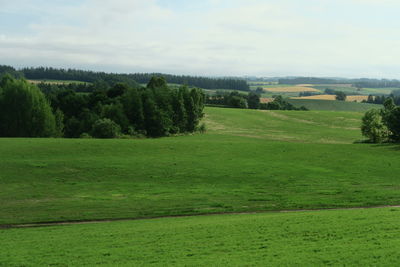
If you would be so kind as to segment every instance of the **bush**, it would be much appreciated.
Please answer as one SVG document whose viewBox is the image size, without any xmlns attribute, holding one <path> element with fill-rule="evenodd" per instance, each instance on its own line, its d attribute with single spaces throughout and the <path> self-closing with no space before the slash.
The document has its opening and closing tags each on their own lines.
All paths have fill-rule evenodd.
<svg viewBox="0 0 400 267">
<path fill-rule="evenodd" d="M 115 138 L 120 135 L 120 130 L 121 132 L 120 126 L 110 119 L 104 118 L 105 119 L 100 119 L 96 121 L 93 125 L 92 130 L 92 136 L 96 138 Z"/>
<path fill-rule="evenodd" d="M 206 131 L 206 127 L 205 123 L 202 123 L 198 128 L 197 130 L 201 133 L 205 133 Z"/>
<path fill-rule="evenodd" d="M 89 134 L 87 133 L 82 133 L 79 138 L 85 139 L 89 139 L 93 137 Z"/>
</svg>

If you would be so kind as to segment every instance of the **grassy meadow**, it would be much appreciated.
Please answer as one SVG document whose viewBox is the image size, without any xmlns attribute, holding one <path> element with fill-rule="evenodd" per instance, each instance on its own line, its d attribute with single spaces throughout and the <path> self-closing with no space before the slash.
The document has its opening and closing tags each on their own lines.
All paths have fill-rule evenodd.
<svg viewBox="0 0 400 267">
<path fill-rule="evenodd" d="M 56 139 L 0 138 L 0 225 L 47 222 L 126 219 L 145 219 L 132 221 L 120 221 L 45 227 L 0 229 L 0 265 L 11 266 L 78 265 L 213 265 L 309 265 L 335 264 L 362 265 L 392 265 L 400 260 L 397 249 L 400 244 L 399 225 L 400 214 L 398 208 L 387 208 L 317 211 L 321 209 L 398 205 L 400 201 L 400 183 L 399 146 L 354 143 L 361 140 L 360 127 L 361 112 L 303 111 L 264 111 L 207 107 L 204 121 L 207 126 L 207 133 L 154 139 Z M 172 218 L 146 219 L 155 217 L 210 214 L 215 215 Z M 301 209 L 316 211 L 282 213 L 273 211 Z M 244 213 L 258 214 L 223 214 L 219 213 Z"/>
<path fill-rule="evenodd" d="M 400 260 L 399 248 L 400 244 L 400 208 L 382 208 L 384 209 L 340 210 L 301 212 L 203 216 L 115 222 L 34 228 L 0 230 L 0 239 L 2 246 L 0 253 L 0 265 L 9 266 L 93 266 L 97 265 L 112 266 L 285 266 L 320 266 L 324 265 L 377 266 L 396 266 Z"/>
<path fill-rule="evenodd" d="M 394 163 L 398 155 L 398 146 L 382 146 L 352 143 L 362 139 L 359 129 L 361 113 L 312 111 L 308 112 L 240 110 L 234 109 L 206 108 L 206 120 L 209 129 L 207 134 L 202 134 L 156 139 L 131 140 L 127 139 L 102 140 L 96 139 L 0 139 L 0 184 L 3 189 L 0 193 L 0 224 L 12 224 L 36 222 L 123 218 L 137 218 L 174 215 L 290 209 L 316 209 L 330 207 L 374 206 L 398 203 L 400 182 L 393 173 L 399 173 L 400 166 Z"/>
</svg>

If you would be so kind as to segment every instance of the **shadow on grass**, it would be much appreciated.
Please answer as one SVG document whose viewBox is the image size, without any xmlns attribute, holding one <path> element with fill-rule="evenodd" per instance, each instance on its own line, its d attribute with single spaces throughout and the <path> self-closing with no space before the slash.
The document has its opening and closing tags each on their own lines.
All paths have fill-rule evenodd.
<svg viewBox="0 0 400 267">
<path fill-rule="evenodd" d="M 396 150 L 400 151 L 400 144 L 398 143 L 374 143 L 370 142 L 367 140 L 357 140 L 352 143 L 354 144 L 365 144 L 372 145 L 374 147 L 386 147 L 392 150 Z"/>
</svg>

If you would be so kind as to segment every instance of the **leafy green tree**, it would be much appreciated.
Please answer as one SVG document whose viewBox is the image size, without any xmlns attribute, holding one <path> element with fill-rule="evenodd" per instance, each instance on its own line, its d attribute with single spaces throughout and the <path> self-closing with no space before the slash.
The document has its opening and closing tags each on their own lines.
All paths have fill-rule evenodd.
<svg viewBox="0 0 400 267">
<path fill-rule="evenodd" d="M 172 104 L 173 112 L 173 125 L 175 130 L 173 131 L 178 132 L 184 132 L 186 131 L 187 119 L 187 113 L 185 108 L 184 95 L 184 91 L 188 89 L 185 88 L 180 88 L 174 95 Z"/>
<path fill-rule="evenodd" d="M 250 92 L 247 97 L 248 107 L 251 109 L 259 109 L 260 107 L 260 95 L 256 93 L 252 92 Z"/>
<path fill-rule="evenodd" d="M 150 80 L 147 85 L 147 88 L 152 89 L 160 88 L 164 88 L 167 87 L 167 83 L 164 77 L 158 76 L 153 76 Z"/>
<path fill-rule="evenodd" d="M 42 92 L 35 86 L 22 79 L 17 80 L 7 74 L 1 79 L 0 84 L 1 89 L 0 98 L 0 136 L 15 137 L 48 137 L 56 135 L 56 122 L 49 103 Z"/>
<path fill-rule="evenodd" d="M 64 135 L 64 116 L 63 112 L 59 109 L 58 109 L 54 112 L 55 118 L 56 129 L 55 132 L 55 137 L 63 137 Z"/>
<path fill-rule="evenodd" d="M 390 133 L 390 139 L 395 142 L 400 142 L 400 106 L 396 106 L 398 107 L 393 108 L 390 113 L 385 115 L 385 121 Z"/>
<path fill-rule="evenodd" d="M 122 105 L 123 105 L 124 111 L 130 123 L 135 129 L 136 130 L 143 130 L 144 128 L 144 119 L 143 106 L 141 94 L 139 92 L 136 88 L 128 88 L 127 92 L 125 93 L 121 99 Z"/>
<path fill-rule="evenodd" d="M 120 130 L 121 130 L 118 124 L 117 124 L 113 121 L 107 118 L 103 118 L 105 119 L 100 119 L 96 121 L 93 125 L 92 132 L 91 130 L 91 135 L 96 138 L 114 138 L 119 136 L 120 134 Z"/>
<path fill-rule="evenodd" d="M 128 91 L 128 86 L 126 84 L 122 83 L 116 83 L 112 88 L 107 91 L 107 94 L 109 98 L 114 98 L 120 96 L 121 96 Z"/>
<path fill-rule="evenodd" d="M 143 94 L 143 108 L 145 116 L 145 129 L 148 136 L 153 137 L 158 137 L 167 135 L 169 131 L 165 126 L 164 116 L 158 108 L 154 99 L 153 91 L 147 89 Z"/>
<path fill-rule="evenodd" d="M 129 128 L 130 123 L 124 111 L 123 105 L 119 102 L 116 103 L 103 106 L 103 108 L 102 117 L 107 118 L 108 118 L 118 124 L 121 128 L 124 133 L 127 133 Z"/>
<path fill-rule="evenodd" d="M 389 133 L 388 129 L 384 123 L 382 119 L 381 112 L 375 109 L 373 109 L 366 112 L 362 119 L 362 123 L 361 130 L 363 135 L 368 138 L 369 141 L 375 143 L 381 143 L 387 141 Z"/>
<path fill-rule="evenodd" d="M 345 101 L 347 97 L 347 96 L 344 92 L 338 91 L 335 92 L 336 96 L 336 100 L 341 101 Z"/>
</svg>

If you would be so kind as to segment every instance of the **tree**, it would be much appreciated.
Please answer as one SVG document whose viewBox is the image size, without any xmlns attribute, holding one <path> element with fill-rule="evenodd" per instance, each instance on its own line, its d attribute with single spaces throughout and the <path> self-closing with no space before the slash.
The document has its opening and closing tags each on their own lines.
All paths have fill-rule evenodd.
<svg viewBox="0 0 400 267">
<path fill-rule="evenodd" d="M 336 96 L 336 100 L 343 101 L 345 101 L 347 97 L 347 96 L 344 92 L 338 91 L 335 92 Z"/>
<path fill-rule="evenodd" d="M 11 137 L 48 137 L 56 135 L 56 122 L 49 103 L 42 92 L 34 85 L 30 84 L 25 80 L 21 79 L 17 80 L 7 74 L 1 79 L 0 84 L 0 136 Z"/>
<path fill-rule="evenodd" d="M 375 109 L 373 109 L 366 112 L 362 119 L 362 123 L 361 130 L 363 135 L 368 138 L 369 141 L 375 143 L 380 143 L 386 141 L 388 137 L 389 133 L 388 129 L 384 123 L 383 122 L 381 114 L 382 113 Z"/>
<path fill-rule="evenodd" d="M 120 133 L 120 128 L 118 124 L 111 120 L 106 118 L 102 119 L 100 119 L 96 121 L 93 125 L 93 127 L 91 133 L 93 137 L 98 138 L 113 138 L 117 137 Z"/>
<path fill-rule="evenodd" d="M 248 107 L 251 109 L 259 109 L 260 105 L 260 95 L 256 93 L 252 92 L 250 92 L 247 97 Z"/>
<path fill-rule="evenodd" d="M 400 140 L 400 107 L 398 106 L 391 110 L 389 114 L 386 114 L 384 118 L 388 129 L 389 129 L 390 134 L 389 137 L 392 141 L 397 142 L 399 142 Z"/>
</svg>

